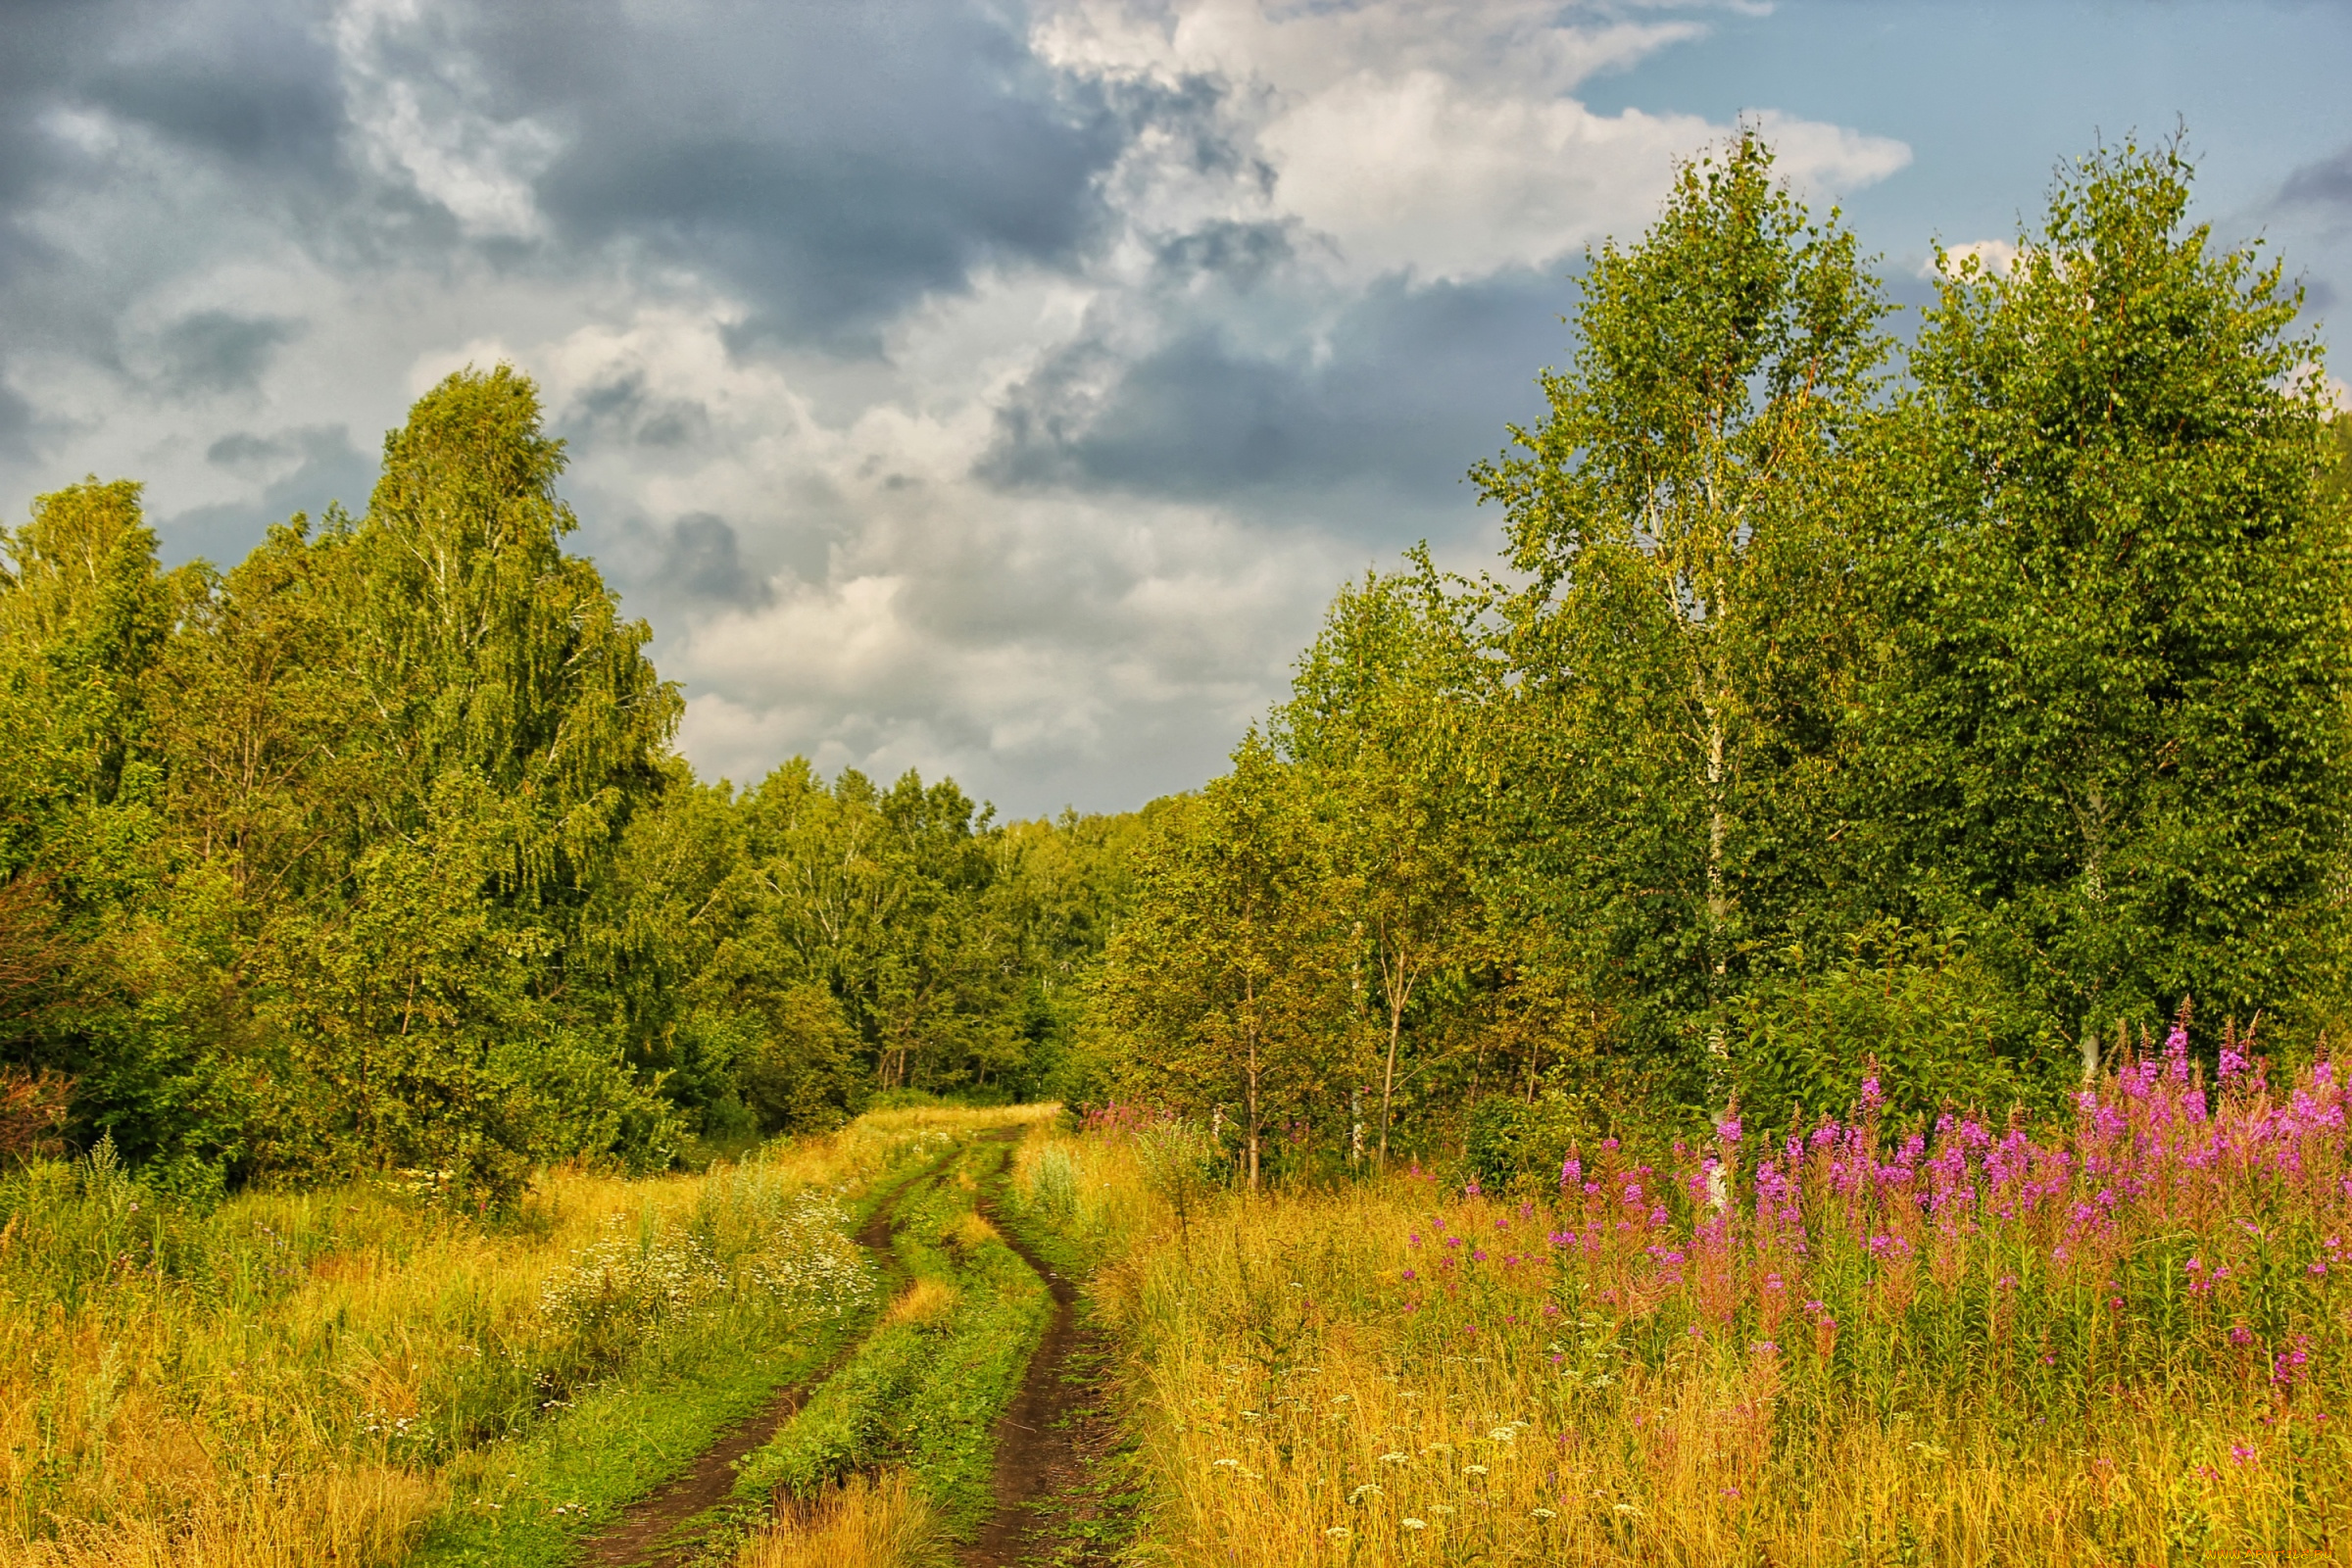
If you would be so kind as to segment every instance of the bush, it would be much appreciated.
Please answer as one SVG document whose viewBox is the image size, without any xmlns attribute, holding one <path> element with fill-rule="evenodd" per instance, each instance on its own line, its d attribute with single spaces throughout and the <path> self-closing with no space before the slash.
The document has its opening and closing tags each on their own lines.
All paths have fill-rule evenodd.
<svg viewBox="0 0 2352 1568">
<path fill-rule="evenodd" d="M 2071 1046 L 2044 1038 L 2045 1026 L 1956 935 L 1920 933 L 1888 920 L 1844 938 L 1843 951 L 1818 969 L 1799 949 L 1784 954 L 1781 971 L 1762 980 L 1742 999 L 1733 1077 L 1745 1121 L 1760 1127 L 1780 1127 L 1808 1116 L 1844 1113 L 1857 1102 L 1864 1078 L 1876 1071 L 1889 1120 L 1913 1120 L 1950 1105 L 2000 1113 L 2017 1104 L 2038 1112 L 2058 1108 L 2075 1059 Z"/>
<path fill-rule="evenodd" d="M 1498 1191 L 1517 1186 L 1553 1184 L 1570 1152 L 1597 1141 L 1605 1129 L 1588 1097 L 1571 1095 L 1554 1087 L 1530 1102 L 1507 1096 L 1492 1096 L 1475 1103 L 1464 1123 L 1465 1162 L 1471 1174 L 1485 1187 Z"/>
</svg>

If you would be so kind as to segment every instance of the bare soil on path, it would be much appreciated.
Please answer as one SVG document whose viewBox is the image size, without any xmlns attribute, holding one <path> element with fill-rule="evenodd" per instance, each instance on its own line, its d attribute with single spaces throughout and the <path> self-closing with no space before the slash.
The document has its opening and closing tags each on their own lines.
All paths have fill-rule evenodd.
<svg viewBox="0 0 2352 1568">
<path fill-rule="evenodd" d="M 1131 1504 L 1108 1492 L 1106 1463 L 1122 1441 L 1102 1371 L 1108 1360 L 1109 1342 L 1099 1328 L 1078 1316 L 1076 1285 L 1036 1253 L 1001 1217 L 994 1202 L 983 1198 L 978 1207 L 1046 1285 L 1054 1298 L 1054 1315 L 1030 1361 L 1021 1388 L 997 1423 L 994 1482 L 997 1511 L 962 1556 L 967 1568 L 1013 1568 L 1022 1564 L 1050 1564 L 1062 1568 L 1110 1563 Z"/>
<path fill-rule="evenodd" d="M 858 1347 L 859 1339 L 848 1339 L 826 1365 L 774 1393 L 762 1407 L 729 1427 L 680 1474 L 630 1507 L 615 1527 L 589 1542 L 582 1562 L 598 1568 L 668 1568 L 686 1560 L 698 1543 L 668 1539 L 682 1526 L 727 1498 L 735 1483 L 737 1462 L 767 1443 L 799 1410 L 812 1393 L 840 1369 Z M 889 1246 L 900 1200 L 909 1188 L 904 1187 L 878 1207 L 855 1239 L 880 1261 L 886 1281 L 896 1275 Z"/>
</svg>

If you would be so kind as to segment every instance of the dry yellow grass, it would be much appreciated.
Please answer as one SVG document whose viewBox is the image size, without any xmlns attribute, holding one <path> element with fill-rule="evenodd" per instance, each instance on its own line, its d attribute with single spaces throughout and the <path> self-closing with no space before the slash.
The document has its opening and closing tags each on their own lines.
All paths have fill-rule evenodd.
<svg viewBox="0 0 2352 1568">
<path fill-rule="evenodd" d="M 922 1139 L 1032 1122 L 1051 1106 L 980 1111 L 917 1108 L 878 1113 L 837 1133 L 767 1151 L 750 1169 L 634 1180 L 571 1168 L 544 1174 L 518 1224 L 490 1228 L 366 1184 L 303 1195 L 245 1195 L 204 1219 L 171 1215 L 133 1185 L 53 1165 L 20 1172 L 0 1186 L 0 1568 L 93 1568 L 99 1565 L 336 1563 L 351 1568 L 397 1562 L 445 1494 L 440 1473 L 470 1446 L 563 1396 L 533 1380 L 577 1364 L 576 1331 L 541 1310 L 543 1288 L 576 1254 L 612 1234 L 667 1235 L 719 1184 L 840 1191 L 868 1177 Z"/>
<path fill-rule="evenodd" d="M 826 1494 L 804 1517 L 778 1520 L 749 1543 L 736 1559 L 736 1568 L 928 1568 L 949 1560 L 943 1537 L 925 1501 L 904 1470 L 892 1470 L 870 1481 L 860 1476 Z"/>
<path fill-rule="evenodd" d="M 338 1562 L 391 1562 L 438 1498 L 438 1487 L 410 1454 L 431 1441 L 427 1395 L 436 1372 L 459 1360 L 524 1356 L 543 1332 L 538 1294 L 545 1276 L 620 1213 L 659 1225 L 695 1199 L 691 1179 L 633 1182 L 565 1170 L 541 1184 L 538 1234 L 506 1238 L 460 1219 L 412 1211 L 364 1187 L 310 1196 L 242 1198 L 213 1218 L 220 1230 L 288 1240 L 263 1251 L 279 1280 L 253 1279 L 253 1259 L 238 1255 L 244 1278 L 181 1281 L 122 1269 L 77 1302 L 47 1299 L 4 1274 L 9 1309 L 0 1318 L 0 1563 L 292 1562 L 333 1548 Z M 296 1240 L 325 1240 L 328 1250 L 305 1260 L 293 1254 Z"/>
<path fill-rule="evenodd" d="M 1886 1408 L 1803 1402 L 1779 1385 L 1774 1360 L 1696 1342 L 1656 1366 L 1622 1360 L 1613 1375 L 1562 1376 L 1599 1323 L 1555 1322 L 1542 1353 L 1471 1342 L 1437 1349 L 1408 1334 L 1397 1304 L 1408 1231 L 1428 1228 L 1431 1194 L 1420 1184 L 1251 1200 L 1220 1196 L 1181 1228 L 1146 1174 L 1152 1161 L 1119 1141 L 1042 1140 L 1024 1152 L 1023 1171 L 1068 1196 L 1078 1223 L 1115 1234 L 1117 1209 L 1152 1217 L 1124 1258 L 1098 1276 L 1098 1298 L 1128 1348 L 1127 1397 L 1156 1497 L 1147 1549 L 1155 1561 L 1236 1568 L 1474 1562 L 1652 1565 L 2100 1564 L 2345 1561 L 2352 1498 L 2290 1505 L 2289 1492 L 2352 1473 L 2352 1445 L 2326 1426 L 2301 1464 L 2230 1461 L 2231 1434 L 2259 1429 L 2265 1405 L 2258 1388 L 2118 1391 L 2087 1420 L 1997 1429 L 1961 1398 L 1915 1387 Z M 2282 1522 L 2317 1512 L 2337 1535 L 2290 1538 Z"/>
<path fill-rule="evenodd" d="M 965 1211 L 948 1232 L 948 1238 L 953 1244 L 966 1252 L 973 1251 L 1001 1239 L 1001 1235 L 988 1219 L 975 1211 Z"/>
<path fill-rule="evenodd" d="M 954 1285 L 934 1277 L 924 1277 L 917 1280 L 896 1298 L 882 1319 L 885 1324 L 921 1324 L 936 1321 L 953 1309 L 959 1294 Z"/>
</svg>

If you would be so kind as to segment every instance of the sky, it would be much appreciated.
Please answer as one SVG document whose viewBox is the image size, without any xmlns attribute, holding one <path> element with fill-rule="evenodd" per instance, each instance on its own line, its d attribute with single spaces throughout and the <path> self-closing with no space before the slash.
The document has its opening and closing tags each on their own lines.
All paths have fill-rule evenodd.
<svg viewBox="0 0 2352 1568">
<path fill-rule="evenodd" d="M 950 774 L 1004 815 L 1125 808 L 1203 781 L 1274 700 L 1337 586 L 1420 540 L 1466 571 L 1492 563 L 1500 535 L 1462 475 L 1543 411 L 1534 376 L 1568 358 L 1574 271 L 1587 244 L 1641 233 L 1679 160 L 1756 122 L 1808 202 L 1839 205 L 1902 302 L 1926 302 L 1932 246 L 2009 240 L 2035 223 L 2057 165 L 2099 144 L 2184 134 L 2198 169 L 2198 215 L 2229 242 L 2261 242 L 2304 286 L 2314 331 L 2352 308 L 2352 5 L 1786 0 L 1781 5 L 1416 0 L 0 0 L 0 519 L 84 473 L 140 479 L 166 560 L 231 564 L 292 511 L 365 510 L 383 432 L 452 369 L 509 361 L 536 378 L 567 454 L 577 534 L 689 700 L 678 744 L 703 775 L 750 783 L 794 754 L 881 776 Z"/>
</svg>

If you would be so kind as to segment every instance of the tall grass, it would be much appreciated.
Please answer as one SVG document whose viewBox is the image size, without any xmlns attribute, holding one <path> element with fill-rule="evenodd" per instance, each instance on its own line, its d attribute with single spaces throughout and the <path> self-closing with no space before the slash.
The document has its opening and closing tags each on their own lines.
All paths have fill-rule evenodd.
<svg viewBox="0 0 2352 1568">
<path fill-rule="evenodd" d="M 1105 1281 L 1111 1310 L 1134 1349 L 1134 1403 L 1160 1496 L 1159 1544 L 1178 1562 L 1976 1563 L 2343 1560 L 2352 1552 L 2352 1182 L 2345 1085 L 2327 1061 L 2276 1091 L 2234 1048 L 2209 1096 L 2178 1040 L 2082 1096 L 2071 1127 L 2044 1134 L 1955 1117 L 1898 1136 L 1881 1125 L 1868 1089 L 1854 1118 L 1761 1138 L 1734 1124 L 1654 1163 L 1608 1145 L 1580 1153 L 1544 1191 L 1495 1196 L 1409 1178 L 1320 1196 L 1222 1202 L 1182 1231 L 1167 1222 Z M 1096 1164 L 1147 1202 L 1149 1159 L 1102 1152 Z"/>
<path fill-rule="evenodd" d="M 0 1177 L 0 1565 L 375 1563 L 396 1562 L 445 1496 L 450 1464 L 492 1441 L 561 1415 L 577 1391 L 660 1359 L 722 1353 L 757 1337 L 787 1336 L 851 1305 L 870 1284 L 840 1230 L 838 1203 L 956 1131 L 1004 1117 L 922 1110 L 890 1113 L 703 1175 L 632 1180 L 574 1169 L 546 1172 L 518 1213 L 503 1219 L 455 1211 L 395 1184 L 359 1184 L 308 1194 L 247 1194 L 204 1212 L 147 1189 L 101 1151 L 80 1162 L 36 1162 Z"/>
<path fill-rule="evenodd" d="M 738 1568 L 931 1568 L 953 1560 L 943 1531 L 923 1494 L 904 1469 L 891 1469 L 871 1479 L 859 1474 L 821 1494 L 814 1502 L 764 1528 L 746 1544 L 737 1560 Z"/>
</svg>

